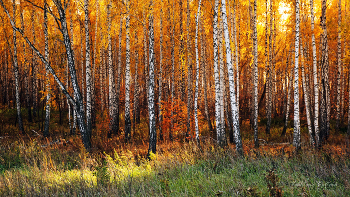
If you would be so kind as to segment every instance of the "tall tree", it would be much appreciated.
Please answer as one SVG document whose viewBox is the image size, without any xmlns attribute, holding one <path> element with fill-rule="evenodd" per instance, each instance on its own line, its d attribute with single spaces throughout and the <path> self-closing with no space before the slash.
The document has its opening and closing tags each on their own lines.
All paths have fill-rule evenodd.
<svg viewBox="0 0 350 197">
<path fill-rule="evenodd" d="M 321 96 L 320 115 L 321 119 L 320 122 L 321 126 L 319 136 L 319 141 L 318 146 L 321 146 L 324 141 L 328 136 L 329 125 L 329 121 L 328 116 L 329 118 L 328 107 L 329 109 L 328 102 L 328 93 L 329 95 L 328 86 L 328 65 L 329 67 L 328 60 L 328 40 L 327 36 L 326 17 L 327 0 L 322 0 L 321 23 L 322 32 L 321 37 L 321 70 Z"/>
<path fill-rule="evenodd" d="M 253 112 L 253 121 L 254 139 L 254 143 L 256 148 L 259 147 L 258 136 L 258 57 L 257 38 L 257 2 L 258 1 L 254 0 L 254 9 L 253 28 L 253 53 L 254 57 L 253 68 L 253 85 L 254 83 L 253 90 L 253 103 L 254 107 Z"/>
<path fill-rule="evenodd" d="M 162 82 L 163 74 L 163 70 L 162 66 L 163 62 L 163 11 L 161 6 L 160 15 L 160 28 L 159 49 L 159 60 L 160 58 L 159 65 L 159 88 L 158 101 L 159 111 L 158 109 L 159 116 L 158 114 L 159 122 L 159 139 L 162 140 L 163 140 L 163 132 L 162 127 L 163 123 L 162 106 L 162 94 L 163 80 Z M 160 1 L 163 3 L 163 0 Z"/>
<path fill-rule="evenodd" d="M 12 1 L 13 5 L 13 19 L 12 17 L 13 25 L 13 62 L 15 78 L 15 92 L 17 117 L 19 129 L 22 134 L 25 134 L 22 120 L 21 109 L 20 96 L 19 71 L 17 55 L 17 42 L 16 29 L 14 28 L 16 25 L 16 1 L 14 0 Z M 3 4 L 1 0 L 2 6 Z M 9 17 L 11 16 L 9 15 L 8 15 Z"/>
<path fill-rule="evenodd" d="M 89 138 L 91 138 L 92 122 L 92 71 L 91 65 L 90 50 L 90 33 L 89 26 L 90 22 L 89 15 L 89 0 L 84 0 L 84 10 L 85 18 L 84 22 L 85 36 L 85 52 L 86 82 L 86 116 L 87 134 Z"/>
<path fill-rule="evenodd" d="M 154 50 L 154 40 L 153 19 L 153 0 L 151 0 L 150 2 L 150 6 L 149 27 L 149 79 L 148 100 L 149 122 L 149 147 L 148 154 L 152 153 L 156 153 L 156 144 L 157 140 L 156 125 L 155 126 L 156 121 L 155 114 L 154 93 L 154 89 L 155 85 L 154 80 L 155 55 Z"/>
<path fill-rule="evenodd" d="M 222 12 L 222 17 L 224 29 L 224 33 L 226 48 L 227 70 L 228 68 L 229 82 L 230 92 L 231 104 L 234 132 L 235 130 L 236 149 L 237 153 L 242 156 L 244 154 L 243 151 L 242 141 L 240 133 L 239 119 L 238 114 L 238 105 L 237 107 L 235 88 L 233 71 L 232 67 L 231 54 L 231 49 L 230 44 L 228 27 L 226 9 L 226 4 L 225 0 L 221 0 Z"/>
<path fill-rule="evenodd" d="M 318 72 L 317 65 L 316 45 L 314 29 L 314 9 L 313 0 L 310 0 L 311 23 L 312 39 L 312 48 L 313 64 L 313 68 L 314 88 L 314 127 L 316 146 L 318 146 L 319 140 L 319 115 L 319 88 L 317 72 Z"/>
<path fill-rule="evenodd" d="M 214 11 L 213 29 L 213 33 L 214 61 L 214 70 L 215 90 L 215 119 L 216 125 L 217 141 L 220 146 L 226 145 L 225 144 L 225 134 L 221 132 L 224 131 L 221 129 L 222 125 L 221 116 L 220 95 L 220 87 L 219 70 L 218 66 L 219 58 L 219 51 L 218 46 L 219 48 L 218 38 L 219 40 L 218 35 L 219 31 L 218 24 L 219 24 L 218 19 L 219 0 L 215 0 Z"/>
<path fill-rule="evenodd" d="M 126 60 L 125 79 L 125 141 L 128 142 L 131 140 L 131 128 L 130 109 L 130 12 L 130 4 L 128 0 L 126 2 L 127 11 L 126 22 Z"/>
<path fill-rule="evenodd" d="M 49 135 L 50 115 L 50 90 L 50 82 L 49 73 L 47 69 L 46 71 L 46 94 L 46 113 L 45 118 L 44 131 L 43 133 L 44 137 L 50 136 Z M 50 60 L 49 59 L 49 53 L 48 34 L 48 27 L 47 8 L 47 4 L 46 0 L 45 0 L 44 5 L 44 28 L 45 46 L 45 58 L 47 63 L 45 64 L 49 64 Z M 49 65 L 45 65 L 46 68 Z"/>
<path fill-rule="evenodd" d="M 294 77 L 294 126 L 293 141 L 293 145 L 297 148 L 295 149 L 299 150 L 301 146 L 300 141 L 300 125 L 299 104 L 299 44 L 300 38 L 299 40 L 300 28 L 300 0 L 296 0 L 296 6 L 295 10 L 296 14 L 295 38 L 295 56 Z"/>
<path fill-rule="evenodd" d="M 338 31 L 337 50 L 337 61 L 338 65 L 337 78 L 337 94 L 336 113 L 336 128 L 337 132 L 339 130 L 340 120 L 340 112 L 341 106 L 340 108 L 341 100 L 341 83 L 342 59 L 341 55 L 342 57 L 341 43 L 342 45 L 341 36 L 341 0 L 339 0 L 338 3 Z"/>
<path fill-rule="evenodd" d="M 196 59 L 196 75 L 195 90 L 195 94 L 194 109 L 195 127 L 195 135 L 198 145 L 199 143 L 199 136 L 198 117 L 198 89 L 199 71 L 199 63 L 198 44 L 198 28 L 199 24 L 200 16 L 201 0 L 199 0 L 198 11 L 197 10 L 196 25 L 195 43 Z"/>
<path fill-rule="evenodd" d="M 190 5 L 189 1 L 191 0 L 187 0 L 187 64 L 188 72 L 187 70 L 188 78 L 187 83 L 188 81 L 187 87 L 188 85 L 187 94 L 187 123 L 186 140 L 188 136 L 189 137 L 191 126 L 190 118 L 192 110 L 191 104 L 192 96 L 192 65 L 191 48 L 190 29 L 190 16 L 191 18 L 190 11 Z"/>
<path fill-rule="evenodd" d="M 116 101 L 116 92 L 115 85 L 114 72 L 114 68 L 112 62 L 112 56 L 111 25 L 111 1 L 110 1 L 107 6 L 107 25 L 108 27 L 107 31 L 108 39 L 108 62 L 107 60 L 108 66 L 108 85 L 109 99 L 108 97 L 109 103 L 109 117 L 110 121 L 109 122 L 109 126 L 108 137 L 111 137 L 112 134 L 116 134 L 118 133 L 117 120 L 115 119 L 119 119 L 118 112 L 117 114 L 118 108 L 118 104 Z"/>
</svg>

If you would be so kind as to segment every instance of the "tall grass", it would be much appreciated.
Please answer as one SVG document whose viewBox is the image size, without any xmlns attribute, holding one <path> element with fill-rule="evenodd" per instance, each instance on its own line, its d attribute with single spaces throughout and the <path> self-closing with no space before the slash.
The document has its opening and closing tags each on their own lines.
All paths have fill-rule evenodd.
<svg viewBox="0 0 350 197">
<path fill-rule="evenodd" d="M 350 177 L 350 159 L 327 152 L 315 152 L 311 150 L 304 150 L 302 154 L 297 155 L 289 154 L 287 149 L 275 152 L 262 149 L 252 151 L 243 158 L 237 157 L 234 152 L 234 147 L 222 149 L 208 142 L 202 144 L 201 150 L 193 143 L 161 144 L 157 155 L 151 155 L 151 160 L 146 159 L 141 151 L 144 147 L 127 147 L 108 153 L 86 153 L 83 148 L 71 149 L 63 146 L 43 148 L 35 139 L 30 142 L 17 142 L 1 147 L 0 196 L 7 196 L 216 196 L 268 196 L 270 191 L 268 187 L 269 177 L 268 172 L 273 172 L 278 178 L 276 184 L 283 192 L 283 196 L 323 196 L 350 196 L 350 186 L 348 181 Z"/>
</svg>

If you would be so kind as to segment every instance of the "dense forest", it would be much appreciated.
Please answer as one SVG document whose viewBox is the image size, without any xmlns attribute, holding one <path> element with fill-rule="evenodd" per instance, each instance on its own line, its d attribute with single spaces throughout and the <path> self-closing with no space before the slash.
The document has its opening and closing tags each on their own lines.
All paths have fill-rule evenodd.
<svg viewBox="0 0 350 197">
<path fill-rule="evenodd" d="M 97 178 L 97 183 L 113 189 L 101 194 L 108 196 L 110 191 L 118 191 L 122 195 L 135 195 L 139 192 L 131 184 L 134 173 L 120 175 L 126 185 L 122 187 L 108 185 L 122 169 L 132 169 L 141 174 L 154 167 L 160 175 L 168 173 L 166 165 L 178 169 L 169 158 L 196 166 L 204 160 L 218 174 L 219 165 L 233 165 L 260 166 L 267 168 L 265 160 L 248 161 L 241 158 L 256 158 L 265 147 L 271 146 L 271 155 L 276 151 L 284 157 L 286 153 L 297 155 L 304 151 L 305 158 L 313 158 L 320 154 L 319 160 L 298 160 L 295 167 L 288 168 L 284 160 L 266 159 L 273 167 L 265 177 L 268 188 L 259 192 L 269 192 L 271 196 L 282 196 L 282 189 L 277 186 L 276 162 L 292 174 L 301 165 L 318 166 L 314 173 L 324 178 L 322 184 L 341 184 L 336 192 L 345 192 L 350 186 L 341 173 L 349 169 L 349 159 L 333 156 L 349 154 L 350 121 L 349 24 L 349 1 L 333 0 L 258 0 L 139 0 L 0 0 L 0 116 L 1 120 L 0 135 L 0 195 L 23 195 L 19 180 L 36 179 L 20 173 L 8 175 L 13 166 L 29 165 L 43 169 L 73 169 L 69 155 L 77 155 L 69 150 L 74 149 L 80 160 L 73 165 L 81 170 L 81 191 L 92 192 L 78 195 L 98 195 L 92 186 L 85 186 L 90 179 L 82 176 L 90 164 L 91 176 Z M 176 190 L 167 179 L 150 179 L 154 185 L 160 184 L 160 191 L 151 189 L 140 195 L 167 195 Z M 53 193 L 59 195 L 77 195 L 64 185 L 66 194 L 54 190 L 28 190 L 28 195 L 41 195 Z M 330 162 L 339 174 L 333 175 L 327 171 L 320 175 L 318 170 L 324 167 L 322 161 Z M 256 194 L 257 187 L 238 190 L 244 196 Z M 47 188 L 28 181 L 26 188 Z M 211 193 L 197 193 L 192 189 L 193 193 L 180 195 L 214 195 Z M 318 196 L 322 191 L 310 189 L 309 194 Z M 332 176 L 343 177 L 334 182 L 328 182 Z M 182 155 L 169 157 L 174 149 Z M 247 177 L 259 171 L 247 171 Z M 223 192 L 219 190 L 215 195 L 220 196 Z M 236 160 L 231 159 L 231 155 L 237 155 Z M 296 193 L 304 193 L 304 188 Z M 217 147 L 216 152 L 211 147 Z"/>
</svg>

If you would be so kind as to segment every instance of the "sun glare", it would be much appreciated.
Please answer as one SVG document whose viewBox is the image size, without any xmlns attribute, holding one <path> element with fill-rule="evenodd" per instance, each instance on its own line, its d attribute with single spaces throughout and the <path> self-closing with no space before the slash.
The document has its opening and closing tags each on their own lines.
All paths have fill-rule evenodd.
<svg viewBox="0 0 350 197">
<path fill-rule="evenodd" d="M 287 4 L 283 2 L 281 2 L 278 9 L 279 13 L 281 16 L 281 24 L 285 25 L 284 24 L 287 22 L 287 18 L 288 19 L 290 15 L 290 11 L 291 9 L 288 4 Z"/>
</svg>

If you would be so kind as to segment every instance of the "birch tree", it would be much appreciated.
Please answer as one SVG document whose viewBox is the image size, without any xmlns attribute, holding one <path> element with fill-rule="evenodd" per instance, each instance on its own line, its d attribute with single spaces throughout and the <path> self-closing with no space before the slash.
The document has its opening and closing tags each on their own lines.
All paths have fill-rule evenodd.
<svg viewBox="0 0 350 197">
<path fill-rule="evenodd" d="M 160 28 L 159 49 L 159 78 L 159 89 L 158 100 L 158 104 L 159 110 L 158 108 L 159 128 L 159 139 L 162 140 L 163 140 L 163 136 L 162 125 L 163 121 L 162 108 L 162 90 L 163 80 L 162 82 L 163 74 L 163 70 L 162 66 L 163 60 L 163 11 L 161 6 L 160 13 Z M 164 2 L 161 0 L 161 4 L 162 3 Z"/>
<path fill-rule="evenodd" d="M 337 61 L 338 65 L 337 76 L 337 94 L 336 113 L 336 128 L 337 132 L 339 130 L 340 120 L 340 114 L 341 90 L 341 80 L 342 62 L 342 57 L 341 43 L 342 45 L 341 38 L 341 0 L 339 0 L 338 3 L 338 29 L 337 48 Z"/>
<path fill-rule="evenodd" d="M 20 95 L 19 76 L 19 72 L 17 56 L 17 38 L 15 26 L 16 26 L 16 4 L 15 0 L 12 1 L 13 7 L 13 15 L 12 19 L 13 23 L 13 63 L 15 79 L 15 90 L 16 106 L 17 116 L 19 129 L 23 135 L 24 133 L 25 135 L 22 119 L 21 110 Z M 1 3 L 4 8 L 4 6 L 2 0 L 1 1 Z M 10 19 L 10 15 L 8 13 L 8 15 Z"/>
<path fill-rule="evenodd" d="M 116 93 L 114 75 L 114 69 L 112 63 L 112 53 L 111 32 L 111 15 L 110 17 L 111 2 L 109 2 L 107 6 L 107 21 L 108 31 L 107 29 L 108 35 L 108 62 L 107 60 L 108 66 L 108 80 L 109 86 L 108 84 L 109 96 L 109 114 L 110 118 L 109 127 L 109 131 L 108 136 L 111 137 L 111 134 L 115 134 L 118 132 L 117 121 L 116 119 L 119 119 L 118 112 L 117 114 L 118 108 L 118 104 L 116 101 Z"/>
<path fill-rule="evenodd" d="M 128 142 L 131 140 L 131 128 L 130 109 L 130 27 L 130 15 L 129 13 L 130 5 L 129 1 L 126 1 L 127 12 L 126 21 L 126 60 L 125 79 L 125 141 Z"/>
<path fill-rule="evenodd" d="M 149 78 L 148 101 L 149 121 L 149 147 L 148 154 L 152 153 L 156 153 L 156 144 L 157 140 L 156 125 L 155 111 L 154 96 L 154 85 L 155 87 L 154 78 L 155 57 L 154 48 L 154 40 L 153 19 L 153 0 L 150 1 L 150 6 L 149 27 Z"/>
<path fill-rule="evenodd" d="M 46 107 L 44 130 L 43 135 L 44 137 L 48 137 L 49 135 L 50 115 L 50 84 L 49 73 L 47 69 L 46 71 L 46 93 Z M 45 46 L 45 53 L 44 51 L 46 61 L 47 63 L 45 64 L 49 64 L 50 60 L 49 59 L 49 53 L 48 34 L 48 28 L 47 9 L 47 4 L 46 0 L 44 2 L 44 28 Z M 49 65 L 45 65 L 46 68 Z"/>
<path fill-rule="evenodd" d="M 219 30 L 218 27 L 218 18 L 219 0 L 215 0 L 214 11 L 213 29 L 213 33 L 214 61 L 214 70 L 215 90 L 215 119 L 216 125 L 217 141 L 220 146 L 222 146 L 225 144 L 224 139 L 224 135 L 221 128 L 222 127 L 221 122 L 222 124 L 221 117 L 220 94 L 220 87 L 219 70 L 218 66 L 219 58 L 219 51 L 218 46 L 219 48 L 218 37 Z"/>
<path fill-rule="evenodd" d="M 231 54 L 231 49 L 230 44 L 228 27 L 226 9 L 226 4 L 225 0 L 221 0 L 222 12 L 222 17 L 224 29 L 224 33 L 226 48 L 227 70 L 228 68 L 229 81 L 230 91 L 231 105 L 233 121 L 234 132 L 236 143 L 236 150 L 239 155 L 244 155 L 243 150 L 242 141 L 240 133 L 239 119 L 238 114 L 238 105 L 237 107 L 235 88 L 233 71 L 232 67 Z"/>
<path fill-rule="evenodd" d="M 293 140 L 293 144 L 297 150 L 299 150 L 301 145 L 300 144 L 300 121 L 299 116 L 300 118 L 299 111 L 299 37 L 300 31 L 299 33 L 300 23 L 300 0 L 296 0 L 296 16 L 295 37 L 295 56 L 294 77 L 294 125 Z"/>
<path fill-rule="evenodd" d="M 194 109 L 195 127 L 195 131 L 197 143 L 199 144 L 199 136 L 198 117 L 198 96 L 198 89 L 199 71 L 199 63 L 198 44 L 198 28 L 199 24 L 200 16 L 201 0 L 199 0 L 198 11 L 197 10 L 196 25 L 195 43 L 196 59 L 196 75 L 195 90 L 195 94 Z"/>
<path fill-rule="evenodd" d="M 84 11 L 85 17 L 84 21 L 85 37 L 85 51 L 86 81 L 86 120 L 87 130 L 87 134 L 91 139 L 92 121 L 92 72 L 91 68 L 90 47 L 90 33 L 89 26 L 90 22 L 89 15 L 89 0 L 84 0 Z"/>
<path fill-rule="evenodd" d="M 258 136 L 258 57 L 257 38 L 257 2 L 258 1 L 254 0 L 254 9 L 253 28 L 253 53 L 254 57 L 253 68 L 253 103 L 254 107 L 253 112 L 253 121 L 254 139 L 254 143 L 256 148 L 259 147 Z"/>
<path fill-rule="evenodd" d="M 313 0 L 310 0 L 310 5 L 311 21 L 312 41 L 312 48 L 313 64 L 313 68 L 314 88 L 314 127 L 316 146 L 318 146 L 319 140 L 319 115 L 319 88 L 317 72 L 318 72 L 317 65 L 316 45 L 314 29 L 314 9 Z"/>
</svg>

